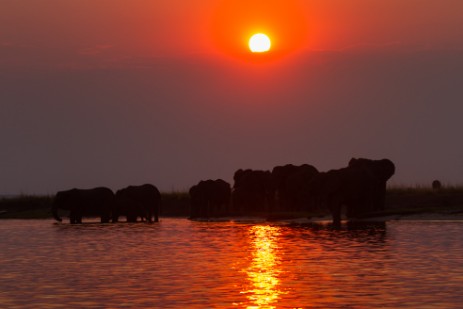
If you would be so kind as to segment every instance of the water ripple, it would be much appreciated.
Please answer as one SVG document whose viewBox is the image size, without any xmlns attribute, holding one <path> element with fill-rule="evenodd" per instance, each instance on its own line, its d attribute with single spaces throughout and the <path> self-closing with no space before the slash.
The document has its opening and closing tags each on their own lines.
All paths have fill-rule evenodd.
<svg viewBox="0 0 463 309">
<path fill-rule="evenodd" d="M 184 219 L 163 219 L 159 224 L 109 224 L 89 223 L 81 225 L 55 224 L 46 220 L 3 220 L 0 226 L 0 305 L 6 308 L 55 308 L 74 307 L 97 308 L 293 308 L 420 308 L 435 307 L 458 308 L 463 301 L 460 291 L 463 286 L 463 222 L 398 222 L 368 226 L 344 226 L 340 229 L 333 229 L 326 225 L 306 225 L 195 222 Z"/>
</svg>

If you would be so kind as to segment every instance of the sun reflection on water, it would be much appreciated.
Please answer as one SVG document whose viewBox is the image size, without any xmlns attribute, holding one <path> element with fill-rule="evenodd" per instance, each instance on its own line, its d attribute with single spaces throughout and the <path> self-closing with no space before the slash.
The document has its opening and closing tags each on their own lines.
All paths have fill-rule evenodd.
<svg viewBox="0 0 463 309">
<path fill-rule="evenodd" d="M 279 250 L 278 241 L 280 234 L 279 228 L 270 226 L 252 226 L 249 230 L 251 240 L 252 252 L 252 260 L 250 266 L 243 270 L 247 275 L 250 285 L 248 290 L 242 292 L 246 295 L 250 303 L 247 307 L 248 309 L 265 308 L 276 308 L 275 304 L 284 292 L 279 289 L 280 280 L 279 275 L 281 272 L 280 266 L 281 262 L 278 253 Z"/>
</svg>

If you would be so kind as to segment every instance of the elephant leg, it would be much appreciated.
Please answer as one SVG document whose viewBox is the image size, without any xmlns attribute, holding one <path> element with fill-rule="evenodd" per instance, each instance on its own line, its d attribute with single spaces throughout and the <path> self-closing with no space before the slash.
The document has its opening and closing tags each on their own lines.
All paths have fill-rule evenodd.
<svg viewBox="0 0 463 309">
<path fill-rule="evenodd" d="M 143 215 L 141 217 L 141 221 L 144 222 L 151 222 L 151 220 L 149 212 L 145 211 Z"/>
<path fill-rule="evenodd" d="M 159 222 L 159 207 L 157 207 L 159 206 L 155 207 L 153 212 L 154 218 L 154 222 Z"/>
<path fill-rule="evenodd" d="M 199 204 L 198 211 L 198 217 L 201 218 L 205 217 L 205 205 L 204 201 L 201 201 L 201 204 Z"/>
<path fill-rule="evenodd" d="M 109 223 L 109 215 L 107 214 L 103 214 L 101 217 L 100 221 L 102 222 L 100 223 Z"/>
<path fill-rule="evenodd" d="M 77 210 L 71 210 L 70 213 L 70 223 L 73 224 L 81 224 L 82 222 L 82 216 L 81 211 Z"/>
<path fill-rule="evenodd" d="M 75 224 L 77 223 L 76 219 L 76 215 L 75 211 L 71 210 L 69 216 L 70 220 L 70 224 Z"/>
<path fill-rule="evenodd" d="M 335 211 L 332 213 L 333 221 L 333 225 L 336 225 L 337 226 L 341 224 L 341 218 L 340 211 Z"/>
<path fill-rule="evenodd" d="M 148 209 L 147 216 L 148 222 L 152 223 L 153 222 L 152 217 L 153 217 L 153 213 L 151 209 Z"/>
<path fill-rule="evenodd" d="M 83 212 L 83 211 L 80 207 L 76 209 L 74 219 L 75 217 L 75 223 L 78 224 L 82 224 Z"/>
<path fill-rule="evenodd" d="M 211 207 L 212 209 L 211 203 L 212 202 L 208 201 L 206 207 L 206 218 L 209 218 L 211 213 Z"/>
<path fill-rule="evenodd" d="M 341 224 L 341 204 L 337 203 L 336 203 L 330 207 L 331 215 L 332 213 L 333 225 L 336 226 L 340 226 Z"/>
</svg>

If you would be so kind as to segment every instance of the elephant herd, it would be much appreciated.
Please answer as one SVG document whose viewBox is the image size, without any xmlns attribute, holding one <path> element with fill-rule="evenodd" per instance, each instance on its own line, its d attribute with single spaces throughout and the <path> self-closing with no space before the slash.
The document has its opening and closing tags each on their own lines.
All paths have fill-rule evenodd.
<svg viewBox="0 0 463 309">
<path fill-rule="evenodd" d="M 115 195 L 110 188 L 100 187 L 92 189 L 74 189 L 58 192 L 53 200 L 52 211 L 53 217 L 58 221 L 63 221 L 58 214 L 58 209 L 69 210 L 70 224 L 82 223 L 82 216 L 99 216 L 102 223 L 114 222 L 118 222 L 120 216 L 125 216 L 128 222 L 136 222 L 139 218 L 143 221 L 153 222 L 158 222 L 161 199 L 161 195 L 158 189 L 154 186 L 150 184 L 146 184 L 139 186 L 131 186 L 118 190 Z"/>
<path fill-rule="evenodd" d="M 331 213 L 334 224 L 339 224 L 343 210 L 347 218 L 353 218 L 385 209 L 386 182 L 395 174 L 395 165 L 389 159 L 375 160 L 360 158 L 352 158 L 346 167 L 322 172 L 318 171 L 314 166 L 306 164 L 298 166 L 290 164 L 274 167 L 271 171 L 240 169 L 235 172 L 233 177 L 234 183 L 233 187 L 222 179 L 201 181 L 190 188 L 190 218 L 204 218 L 237 215 L 270 214 L 274 212 L 315 212 L 327 210 Z M 141 186 L 129 186 L 114 193 L 108 188 L 102 187 L 91 189 L 74 189 L 58 192 L 53 200 L 52 211 L 53 217 L 59 221 L 63 221 L 58 214 L 58 209 L 69 210 L 70 224 L 81 223 L 84 216 L 99 216 L 102 223 L 117 222 L 122 215 L 129 222 L 136 222 L 139 218 L 143 221 L 158 222 L 161 203 L 161 195 L 158 189 L 149 183 Z"/>
<path fill-rule="evenodd" d="M 234 182 L 233 188 L 222 179 L 201 181 L 190 189 L 191 213 L 192 218 L 221 216 L 226 215 L 240 215 L 279 211 L 287 212 L 329 210 L 332 216 L 334 224 L 340 224 L 343 207 L 347 218 L 353 218 L 372 212 L 383 210 L 385 205 L 386 182 L 395 174 L 395 165 L 389 159 L 375 160 L 360 158 L 352 158 L 349 162 L 347 167 L 320 172 L 313 166 L 307 164 L 296 166 L 291 164 L 274 167 L 271 171 L 253 170 L 249 169 L 236 171 L 233 178 Z"/>
</svg>

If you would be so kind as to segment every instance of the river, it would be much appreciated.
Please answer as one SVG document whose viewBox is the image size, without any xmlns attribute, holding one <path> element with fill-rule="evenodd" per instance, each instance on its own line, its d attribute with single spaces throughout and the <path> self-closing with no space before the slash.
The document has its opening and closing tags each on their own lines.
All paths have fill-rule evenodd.
<svg viewBox="0 0 463 309">
<path fill-rule="evenodd" d="M 461 308 L 463 303 L 463 221 L 393 221 L 385 223 L 360 226 L 343 225 L 340 229 L 333 229 L 328 224 L 314 225 L 255 222 L 198 222 L 175 218 L 162 218 L 160 223 L 113 224 L 85 223 L 81 225 L 57 224 L 50 220 L 0 220 L 0 308 L 7 308 L 441 308 Z"/>
</svg>

